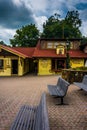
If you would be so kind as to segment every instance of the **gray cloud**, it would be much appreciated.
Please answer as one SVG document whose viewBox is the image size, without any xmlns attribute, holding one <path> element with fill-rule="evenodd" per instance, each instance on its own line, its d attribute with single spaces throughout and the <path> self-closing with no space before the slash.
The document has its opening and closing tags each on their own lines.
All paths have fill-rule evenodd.
<svg viewBox="0 0 87 130">
<path fill-rule="evenodd" d="M 80 16 L 83 21 L 87 21 L 87 9 L 83 10 L 82 12 L 82 10 L 78 11 L 80 12 Z"/>
<path fill-rule="evenodd" d="M 19 28 L 21 26 L 31 23 L 35 23 L 35 19 L 34 19 L 32 10 L 26 7 L 24 3 L 22 1 L 21 4 L 18 6 L 11 1 L 13 0 L 0 0 L 0 25 L 5 28 L 5 27 L 8 28 Z"/>
<path fill-rule="evenodd" d="M 80 14 L 80 17 L 82 21 L 82 25 L 81 30 L 83 35 L 87 36 L 86 29 L 87 31 L 87 1 L 85 0 L 75 0 L 73 3 L 73 0 L 39 0 L 0 0 L 0 40 L 2 40 L 7 43 L 9 43 L 9 39 L 10 39 L 14 36 L 15 32 L 18 28 L 20 28 L 25 25 L 32 23 L 35 23 L 38 28 L 38 29 L 42 31 L 42 26 L 44 21 L 45 22 L 47 19 L 49 17 L 55 13 L 57 13 L 61 15 L 61 18 L 64 18 L 66 16 L 68 9 L 69 11 L 74 10 L 78 10 Z"/>
</svg>

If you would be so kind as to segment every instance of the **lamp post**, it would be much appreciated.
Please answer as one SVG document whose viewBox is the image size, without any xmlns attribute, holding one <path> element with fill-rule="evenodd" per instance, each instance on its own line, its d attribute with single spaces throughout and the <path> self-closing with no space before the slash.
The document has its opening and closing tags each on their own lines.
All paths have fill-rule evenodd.
<svg viewBox="0 0 87 130">
<path fill-rule="evenodd" d="M 69 69 L 70 67 L 70 59 L 69 52 L 68 52 L 70 49 L 70 43 L 67 39 L 66 46 L 66 57 L 67 55 L 66 60 L 66 68 Z"/>
</svg>

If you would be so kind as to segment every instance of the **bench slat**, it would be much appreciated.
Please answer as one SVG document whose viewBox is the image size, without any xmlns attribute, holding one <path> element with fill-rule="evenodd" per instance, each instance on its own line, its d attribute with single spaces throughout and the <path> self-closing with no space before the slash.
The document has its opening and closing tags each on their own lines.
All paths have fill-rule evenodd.
<svg viewBox="0 0 87 130">
<path fill-rule="evenodd" d="M 27 106 L 22 106 L 13 124 L 11 128 L 11 130 L 19 130 L 26 129 L 26 130 L 30 128 L 28 127 L 31 127 L 29 123 L 30 121 L 33 117 L 34 114 L 36 110 L 36 108 L 34 108 Z M 32 117 L 32 118 L 31 118 L 31 117 Z"/>
<path fill-rule="evenodd" d="M 20 110 L 16 117 L 15 121 L 14 122 L 11 127 L 11 130 L 15 130 L 17 128 L 18 122 L 20 118 L 24 108 L 24 105 Z"/>
<path fill-rule="evenodd" d="M 44 94 L 42 96 L 43 100 L 41 100 L 37 110 L 35 122 L 36 123 L 35 128 L 35 130 L 50 130 L 49 126 L 48 115 L 47 109 L 46 106 L 46 98 Z"/>
<path fill-rule="evenodd" d="M 43 93 L 40 101 L 39 105 L 34 107 L 28 106 L 25 105 L 21 107 L 16 117 L 16 118 L 13 123 L 10 130 L 50 130 L 49 126 L 48 115 L 46 105 L 46 99 L 45 95 L 46 97 L 45 93 Z"/>
</svg>

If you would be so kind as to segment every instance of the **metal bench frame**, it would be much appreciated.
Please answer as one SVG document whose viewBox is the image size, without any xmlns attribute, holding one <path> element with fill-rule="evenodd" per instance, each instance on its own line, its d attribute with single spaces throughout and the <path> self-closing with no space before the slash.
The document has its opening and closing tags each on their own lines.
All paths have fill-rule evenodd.
<svg viewBox="0 0 87 130">
<path fill-rule="evenodd" d="M 9 130 L 50 130 L 49 126 L 48 115 L 46 104 L 46 97 L 45 93 L 43 93 L 39 104 L 38 106 L 30 107 L 32 106 L 27 106 L 25 105 L 21 107 L 14 121 L 11 126 L 11 129 Z"/>
<path fill-rule="evenodd" d="M 65 104 L 63 100 L 64 96 L 65 98 L 66 92 L 67 94 L 68 86 L 71 84 L 62 78 L 60 77 L 59 77 L 56 85 L 48 85 L 47 88 L 48 86 L 48 90 L 51 96 L 57 97 L 61 99 L 61 103 L 57 105 L 64 105 Z"/>
</svg>

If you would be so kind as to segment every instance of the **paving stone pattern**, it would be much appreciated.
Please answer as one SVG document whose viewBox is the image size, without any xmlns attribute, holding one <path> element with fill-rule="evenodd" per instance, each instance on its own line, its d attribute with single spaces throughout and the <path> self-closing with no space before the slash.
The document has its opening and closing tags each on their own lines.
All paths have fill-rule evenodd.
<svg viewBox="0 0 87 130">
<path fill-rule="evenodd" d="M 56 84 L 57 80 L 58 80 L 58 76 L 32 76 L 26 75 L 28 76 L 18 77 L 0 77 L 0 130 L 9 130 L 10 127 L 12 122 L 14 121 L 15 117 L 19 110 L 21 106 L 25 104 L 33 106 L 38 104 L 42 94 L 45 90 L 46 94 L 46 99 L 48 112 L 49 120 L 50 130 L 87 130 L 87 93 L 84 91 L 82 91 L 77 87 L 71 84 L 69 87 L 66 97 L 64 98 L 64 102 L 70 105 L 65 105 L 59 106 L 61 105 L 55 105 L 55 104 L 60 102 L 60 99 L 51 97 L 48 92 L 47 88 L 47 84 Z"/>
</svg>

